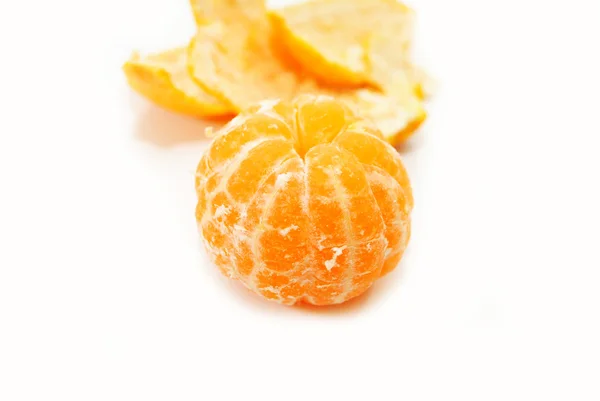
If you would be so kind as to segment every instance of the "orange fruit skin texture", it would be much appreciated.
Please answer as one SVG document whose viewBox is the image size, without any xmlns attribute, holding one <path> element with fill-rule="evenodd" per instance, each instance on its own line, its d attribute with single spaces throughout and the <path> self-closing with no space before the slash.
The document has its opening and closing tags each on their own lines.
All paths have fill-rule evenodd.
<svg viewBox="0 0 600 401">
<path fill-rule="evenodd" d="M 418 97 L 425 98 L 427 93 L 427 79 L 424 72 L 412 64 L 410 55 L 415 15 L 413 10 L 396 0 L 312 0 L 273 10 L 269 14 L 275 33 L 290 51 L 291 55 L 306 69 L 323 81 L 339 85 L 353 85 L 370 84 L 384 90 L 393 90 L 394 82 L 399 74 L 405 74 Z"/>
<path fill-rule="evenodd" d="M 340 101 L 326 96 L 303 95 L 290 102 L 276 100 L 263 102 L 244 111 L 220 130 L 199 162 L 195 183 L 198 200 L 195 216 L 207 251 L 213 261 L 226 276 L 238 280 L 251 290 L 270 300 L 285 304 L 307 303 L 317 305 L 328 305 L 342 303 L 365 292 L 378 278 L 394 269 L 400 260 L 410 238 L 410 216 L 413 204 L 410 182 L 399 155 L 370 121 L 362 118 Z"/>
<path fill-rule="evenodd" d="M 138 93 L 160 106 L 174 112 L 200 118 L 213 118 L 229 116 L 235 114 L 234 110 L 226 103 L 204 91 L 192 78 L 188 71 L 187 58 L 187 48 L 183 47 L 142 56 L 135 52 L 123 66 L 123 70 L 130 86 Z"/>
<path fill-rule="evenodd" d="M 207 0 L 191 0 L 192 7 L 198 27 L 196 35 L 189 44 L 188 55 L 189 69 L 194 80 L 207 92 L 240 111 L 264 99 L 279 98 L 283 100 L 290 100 L 302 93 L 331 95 L 360 110 L 363 115 L 373 120 L 389 142 L 400 142 L 409 137 L 426 118 L 426 114 L 407 77 L 398 75 L 390 84 L 388 94 L 369 88 L 344 88 L 321 84 L 289 55 L 285 43 L 280 42 L 278 33 L 274 32 L 263 0 L 231 0 L 227 1 Z"/>
</svg>

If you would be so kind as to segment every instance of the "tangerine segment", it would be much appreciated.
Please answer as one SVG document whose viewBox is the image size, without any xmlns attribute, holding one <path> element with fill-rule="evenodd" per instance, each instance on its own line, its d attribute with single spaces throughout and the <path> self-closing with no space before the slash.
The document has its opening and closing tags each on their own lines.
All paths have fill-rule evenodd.
<svg viewBox="0 0 600 401">
<path fill-rule="evenodd" d="M 400 260 L 410 237 L 410 206 L 411 201 L 409 201 L 410 190 L 403 189 L 401 185 L 382 169 L 373 165 L 366 164 L 365 168 L 372 192 L 379 206 L 385 225 L 385 236 L 389 250 L 385 255 L 384 264 L 382 268 L 381 275 L 386 274 L 394 269 Z M 405 205 L 404 209 L 397 205 Z"/>
<path fill-rule="evenodd" d="M 144 56 L 135 52 L 123 67 L 124 71 L 129 84 L 135 91 L 144 96 L 156 104 L 169 110 L 197 117 L 219 117 L 233 114 L 233 110 L 224 102 L 206 92 L 192 80 L 187 68 L 187 55 L 186 48 L 178 48 Z"/>
<path fill-rule="evenodd" d="M 308 299 L 316 304 L 330 304 L 344 302 L 355 289 L 355 283 L 373 273 L 367 287 L 377 278 L 383 264 L 384 252 L 387 242 L 384 236 L 384 223 L 376 200 L 371 192 L 363 166 L 354 155 L 332 144 L 321 144 L 309 150 L 305 158 L 308 199 L 308 214 L 311 218 L 311 237 L 312 273 L 318 281 L 330 284 L 328 291 L 324 294 L 319 287 L 308 291 Z M 375 251 L 376 255 L 365 260 L 369 251 Z"/>
<path fill-rule="evenodd" d="M 414 22 L 414 14 L 413 10 L 395 0 L 320 0 L 305 2 L 270 11 L 269 15 L 277 38 L 288 48 L 295 59 L 305 68 L 325 82 L 341 85 L 349 85 L 372 84 L 385 90 L 393 85 L 395 74 L 406 73 L 417 94 L 424 95 L 423 79 L 426 77 L 410 63 L 410 53 Z"/>
<path fill-rule="evenodd" d="M 300 68 L 282 48 L 278 48 L 272 42 L 264 2 L 255 0 L 235 0 L 219 5 L 220 13 L 210 13 L 214 16 L 227 15 L 224 11 L 228 6 L 233 14 L 239 9 L 244 9 L 250 3 L 259 4 L 263 14 L 263 24 L 242 15 L 236 23 L 224 17 L 209 23 L 205 22 L 197 27 L 197 33 L 191 42 L 189 48 L 189 67 L 193 78 L 208 92 L 235 107 L 239 112 L 264 99 L 278 98 L 286 100 L 290 100 L 302 93 L 323 94 L 335 96 L 343 100 L 348 106 L 359 110 L 367 117 L 373 120 L 389 140 L 403 139 L 409 136 L 425 118 L 425 112 L 421 103 L 411 91 L 409 81 L 396 80 L 388 95 L 369 89 L 342 89 L 320 85 L 314 78 L 304 74 Z M 214 1 L 197 0 L 193 3 L 200 9 L 205 2 L 211 7 Z"/>
<path fill-rule="evenodd" d="M 335 143 L 339 146 L 347 150 L 356 155 L 362 163 L 380 168 L 389 174 L 399 185 L 406 197 L 406 202 L 402 202 L 408 210 L 405 211 L 409 214 L 412 209 L 413 201 L 409 178 L 407 173 L 401 161 L 397 156 L 398 154 L 393 147 L 372 133 L 366 134 L 363 127 L 352 124 L 348 127 L 347 131 L 335 138 Z"/>
<path fill-rule="evenodd" d="M 268 299 L 286 304 L 302 302 L 321 305 L 341 303 L 365 292 L 377 278 L 395 268 L 408 244 L 412 203 L 411 187 L 399 156 L 371 123 L 355 113 L 342 102 L 331 97 L 303 95 L 290 102 L 278 101 L 265 101 L 244 111 L 219 131 L 199 163 L 196 176 L 196 190 L 198 197 L 196 216 L 208 254 L 223 273 L 242 282 L 246 287 Z"/>
</svg>

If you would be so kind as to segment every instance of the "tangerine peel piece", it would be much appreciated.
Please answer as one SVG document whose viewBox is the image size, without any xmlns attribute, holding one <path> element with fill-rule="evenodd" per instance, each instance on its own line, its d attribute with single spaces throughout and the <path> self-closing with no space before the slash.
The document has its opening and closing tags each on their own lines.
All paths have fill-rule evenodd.
<svg viewBox="0 0 600 401">
<path fill-rule="evenodd" d="M 124 65 L 123 69 L 129 84 L 135 91 L 161 107 L 179 113 L 197 117 L 221 117 L 233 114 L 233 109 L 224 102 L 204 91 L 191 77 L 188 70 L 187 57 L 187 49 L 183 47 L 143 56 L 136 52 L 131 57 Z"/>
<path fill-rule="evenodd" d="M 395 0 L 357 0 L 353 1 L 339 0 L 313 0 L 268 11 L 273 25 L 275 35 L 289 50 L 292 55 L 299 63 L 322 81 L 339 85 L 354 85 L 369 84 L 385 90 L 394 85 L 392 76 L 402 69 L 408 76 L 416 94 L 425 98 L 426 92 L 425 76 L 423 71 L 412 65 L 410 55 L 415 13 L 412 9 Z"/>
<path fill-rule="evenodd" d="M 253 0 L 234 0 L 226 4 L 234 10 L 248 3 L 259 4 L 263 13 L 264 24 L 249 20 L 232 23 L 227 19 L 200 24 L 197 28 L 197 33 L 190 43 L 188 59 L 191 75 L 202 88 L 212 95 L 230 104 L 238 111 L 242 110 L 264 99 L 276 98 L 289 100 L 302 93 L 331 95 L 337 97 L 376 123 L 389 142 L 404 140 L 427 118 L 422 103 L 415 95 L 407 78 L 399 75 L 390 86 L 389 93 L 381 93 L 372 89 L 342 89 L 320 84 L 299 66 L 274 39 L 268 27 L 268 19 L 264 2 Z M 200 9 L 203 3 L 215 3 L 211 1 L 194 0 L 194 5 Z M 222 4 L 220 9 L 222 14 L 226 5 Z"/>
</svg>

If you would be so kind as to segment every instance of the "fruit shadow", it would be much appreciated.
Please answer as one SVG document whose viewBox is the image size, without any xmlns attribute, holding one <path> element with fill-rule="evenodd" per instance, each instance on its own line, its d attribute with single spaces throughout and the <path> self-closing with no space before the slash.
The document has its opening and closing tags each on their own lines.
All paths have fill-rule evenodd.
<svg viewBox="0 0 600 401">
<path fill-rule="evenodd" d="M 221 119 L 198 119 L 168 111 L 150 104 L 133 107 L 138 116 L 135 128 L 135 137 L 139 140 L 150 143 L 158 147 L 167 148 L 191 142 L 204 141 L 208 142 L 211 139 L 205 135 L 205 130 L 209 127 L 216 131 L 224 125 L 228 120 L 227 118 Z"/>
<path fill-rule="evenodd" d="M 425 146 L 427 139 L 427 128 L 426 123 L 417 132 L 405 141 L 395 145 L 395 148 L 402 157 L 408 157 L 412 154 L 421 150 Z"/>
</svg>

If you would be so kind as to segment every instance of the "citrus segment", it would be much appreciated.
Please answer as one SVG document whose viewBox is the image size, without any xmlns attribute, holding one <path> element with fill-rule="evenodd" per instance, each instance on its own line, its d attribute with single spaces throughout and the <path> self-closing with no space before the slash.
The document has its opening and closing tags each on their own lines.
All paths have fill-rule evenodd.
<svg viewBox="0 0 600 401">
<path fill-rule="evenodd" d="M 386 94 L 370 89 L 342 89 L 319 84 L 312 76 L 308 76 L 287 53 L 288 50 L 272 42 L 273 38 L 263 1 L 251 0 L 234 0 L 218 4 L 218 12 L 210 13 L 211 21 L 204 17 L 189 47 L 189 67 L 193 77 L 206 91 L 239 110 L 243 110 L 264 99 L 276 98 L 289 100 L 303 93 L 333 95 L 375 122 L 389 140 L 400 140 L 408 137 L 426 117 L 422 105 L 413 93 L 409 83 L 400 79 L 394 81 L 392 90 Z M 262 20 L 250 19 L 245 12 L 239 13 L 251 5 L 261 11 Z M 213 8 L 216 1 L 196 0 L 192 3 L 196 9 Z M 229 12 L 238 16 L 235 20 L 230 19 Z"/>
<path fill-rule="evenodd" d="M 398 263 L 408 243 L 410 226 L 410 197 L 410 188 L 403 189 L 399 183 L 383 170 L 373 165 L 366 164 L 365 168 L 372 192 L 377 202 L 385 224 L 385 237 L 387 241 L 389 251 L 385 256 L 385 260 L 381 274 L 385 274 L 392 270 Z"/>
<path fill-rule="evenodd" d="M 406 207 L 412 208 L 413 200 L 411 195 L 409 177 L 402 163 L 398 157 L 395 149 L 390 145 L 376 136 L 363 132 L 351 126 L 347 131 L 336 137 L 334 142 L 339 146 L 353 153 L 362 163 L 378 167 L 388 173 L 400 186 L 407 194 L 407 198 Z"/>
<path fill-rule="evenodd" d="M 323 305 L 340 303 L 363 293 L 383 274 L 392 270 L 400 259 L 409 239 L 412 196 L 409 182 L 399 156 L 370 122 L 356 114 L 342 102 L 328 97 L 303 95 L 291 102 L 269 101 L 245 110 L 220 131 L 199 162 L 196 177 L 196 190 L 198 197 L 196 216 L 208 253 L 223 273 L 242 282 L 246 287 L 268 299 L 287 304 L 302 302 Z"/>
<path fill-rule="evenodd" d="M 156 104 L 169 110 L 197 117 L 219 117 L 233 114 L 233 110 L 225 103 L 207 93 L 197 85 L 190 75 L 187 68 L 187 55 L 186 48 L 178 48 L 167 51 L 143 56 L 135 52 L 128 61 L 124 64 L 123 69 L 129 84 L 135 91 L 144 96 Z"/>
</svg>

